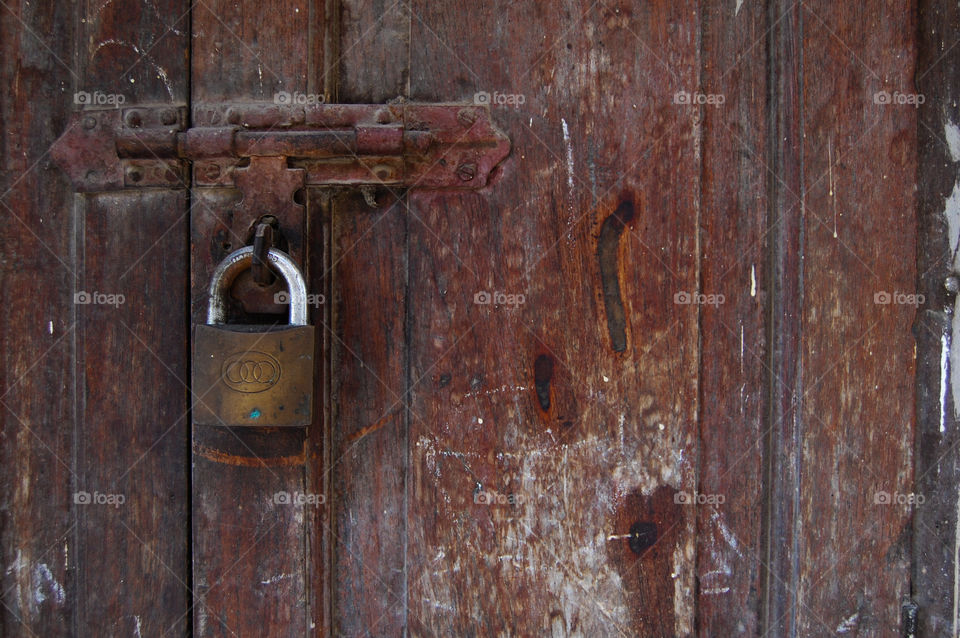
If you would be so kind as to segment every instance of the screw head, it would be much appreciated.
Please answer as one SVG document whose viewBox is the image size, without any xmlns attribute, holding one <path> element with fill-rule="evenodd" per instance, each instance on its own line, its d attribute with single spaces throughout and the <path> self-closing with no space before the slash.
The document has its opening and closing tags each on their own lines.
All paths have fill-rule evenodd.
<svg viewBox="0 0 960 638">
<path fill-rule="evenodd" d="M 82 123 L 83 128 L 87 130 L 91 130 L 96 127 L 97 121 L 95 117 L 91 116 L 87 116 L 83 118 Z"/>
<path fill-rule="evenodd" d="M 124 118 L 126 125 L 133 128 L 137 128 L 141 126 L 142 122 L 142 118 L 140 112 L 136 110 L 130 110 L 125 114 Z"/>
<path fill-rule="evenodd" d="M 464 163 L 459 166 L 456 171 L 458 178 L 462 181 L 470 181 L 474 179 L 476 175 L 477 166 L 473 163 Z"/>
<path fill-rule="evenodd" d="M 379 180 L 384 181 L 391 179 L 393 172 L 390 166 L 383 164 L 378 164 L 373 169 L 373 173 Z"/>
<path fill-rule="evenodd" d="M 225 115 L 227 122 L 231 124 L 239 124 L 241 117 L 240 112 L 233 108 L 228 108 Z"/>
<path fill-rule="evenodd" d="M 128 166 L 125 173 L 127 179 L 131 182 L 136 183 L 140 182 L 143 178 L 143 173 L 139 166 Z"/>
<path fill-rule="evenodd" d="M 176 111 L 172 109 L 164 109 L 160 114 L 160 120 L 162 124 L 167 126 L 174 125 L 177 121 L 178 117 Z"/>
</svg>

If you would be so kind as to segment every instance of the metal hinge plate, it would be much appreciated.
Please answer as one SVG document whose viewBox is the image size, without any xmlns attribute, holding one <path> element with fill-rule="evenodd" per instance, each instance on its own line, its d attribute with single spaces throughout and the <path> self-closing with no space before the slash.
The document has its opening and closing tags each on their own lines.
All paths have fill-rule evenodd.
<svg viewBox="0 0 960 638">
<path fill-rule="evenodd" d="M 302 175 L 304 186 L 345 186 L 384 185 L 402 188 L 475 189 L 485 186 L 493 169 L 509 154 L 510 140 L 491 123 L 489 108 L 475 105 L 402 103 L 383 105 L 340 105 L 336 104 L 286 105 L 255 103 L 194 105 L 189 129 L 186 107 L 138 106 L 121 109 L 90 109 L 74 113 L 67 131 L 53 144 L 52 155 L 79 193 L 150 187 L 231 187 L 245 167 L 280 163 Z"/>
</svg>

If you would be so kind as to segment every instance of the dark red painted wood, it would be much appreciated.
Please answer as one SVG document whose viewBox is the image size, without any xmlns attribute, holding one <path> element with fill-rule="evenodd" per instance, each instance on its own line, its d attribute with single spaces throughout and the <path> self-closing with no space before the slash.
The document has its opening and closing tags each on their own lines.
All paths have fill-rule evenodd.
<svg viewBox="0 0 960 638">
<path fill-rule="evenodd" d="M 76 471 L 73 460 L 74 428 L 74 344 L 78 309 L 73 303 L 76 269 L 71 254 L 73 239 L 73 195 L 59 170 L 43 161 L 50 145 L 60 133 L 73 106 L 69 93 L 60 94 L 59 86 L 73 86 L 74 6 L 66 3 L 39 12 L 22 2 L 0 6 L 0 81 L 6 89 L 0 102 L 0 214 L 4 219 L 0 233 L 0 457 L 0 636 L 63 636 L 72 631 L 77 603 L 74 583 L 76 524 L 73 496 Z"/>
</svg>

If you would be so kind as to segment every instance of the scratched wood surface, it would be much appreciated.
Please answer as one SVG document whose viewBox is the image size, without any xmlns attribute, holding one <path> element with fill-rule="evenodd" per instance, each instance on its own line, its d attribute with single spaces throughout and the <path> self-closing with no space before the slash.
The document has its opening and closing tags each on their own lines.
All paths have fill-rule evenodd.
<svg viewBox="0 0 960 638">
<path fill-rule="evenodd" d="M 407 473 L 407 366 L 408 316 L 415 310 L 408 306 L 408 232 L 410 217 L 401 193 L 382 188 L 376 195 L 377 208 L 369 207 L 361 197 L 344 195 L 333 200 L 332 294 L 331 357 L 334 380 L 331 392 L 335 417 L 331 420 L 331 492 L 333 601 L 333 635 L 403 635 L 407 615 L 405 546 L 408 517 L 404 496 Z M 367 1 L 342 1 L 337 63 L 338 101 L 346 103 L 380 103 L 406 95 L 407 57 L 410 14 L 399 4 L 381 6 Z"/>
<path fill-rule="evenodd" d="M 799 636 L 829 632 L 895 636 L 899 633 L 901 601 L 911 592 L 909 575 L 911 507 L 894 497 L 914 492 L 912 444 L 915 432 L 913 384 L 915 347 L 910 328 L 918 308 L 900 296 L 913 294 L 916 284 L 915 252 L 916 108 L 908 104 L 886 103 L 883 96 L 914 95 L 915 27 L 912 2 L 856 5 L 805 1 L 802 14 L 803 124 L 801 211 L 802 237 L 802 314 L 799 382 L 795 391 L 798 403 L 799 473 L 795 559 L 799 565 L 795 631 Z M 894 502 L 884 503 L 883 494 L 890 494 Z"/>
<path fill-rule="evenodd" d="M 0 212 L 4 219 L 0 236 L 0 296 L 2 300 L 0 342 L 0 530 L 0 636 L 62 636 L 70 634 L 77 602 L 73 580 L 76 520 L 73 498 L 75 470 L 72 455 L 74 437 L 74 337 L 78 312 L 71 299 L 76 288 L 73 257 L 73 195 L 59 170 L 43 161 L 49 147 L 66 125 L 66 116 L 73 108 L 71 97 L 59 93 L 59 85 L 72 86 L 73 5 L 59 4 L 55 10 L 35 11 L 20 3 L 5 8 L 0 16 L 0 80 L 6 88 L 0 102 Z M 33 32 L 55 36 L 50 43 L 32 36 Z"/>
<path fill-rule="evenodd" d="M 918 608 L 918 635 L 954 635 L 957 630 L 958 531 L 960 511 L 960 457 L 957 414 L 960 409 L 960 348 L 960 321 L 956 321 L 958 297 L 944 286 L 949 276 L 958 270 L 957 248 L 960 243 L 960 210 L 957 206 L 958 163 L 960 159 L 960 110 L 957 105 L 960 98 L 960 50 L 952 46 L 960 32 L 960 8 L 956 3 L 939 0 L 919 1 L 918 56 L 916 74 L 917 90 L 926 98 L 918 111 L 919 170 L 918 175 L 918 291 L 926 297 L 914 329 L 917 341 L 917 430 L 915 446 L 915 491 L 926 499 L 913 516 L 912 596 Z"/>
<path fill-rule="evenodd" d="M 517 103 L 493 107 L 494 118 L 512 139 L 513 152 L 488 189 L 467 195 L 412 192 L 410 231 L 410 459 L 407 555 L 410 631 L 415 635 L 691 635 L 696 621 L 696 509 L 674 498 L 695 490 L 698 344 L 696 305 L 675 302 L 698 291 L 699 109 L 674 101 L 676 91 L 696 92 L 699 84 L 699 10 L 696 2 L 638 3 L 618 1 L 592 6 L 495 2 L 473 6 L 412 2 L 410 97 L 415 100 L 472 100 L 479 91 Z"/>
<path fill-rule="evenodd" d="M 78 290 L 125 294 L 125 302 L 116 308 L 97 304 L 80 307 L 76 332 L 76 458 L 78 491 L 122 493 L 127 500 L 119 507 L 88 506 L 78 509 L 76 547 L 78 605 L 75 630 L 79 635 L 157 634 L 186 635 L 189 627 L 189 471 L 183 460 L 190 425 L 185 399 L 189 375 L 185 343 L 189 333 L 182 322 L 189 306 L 182 295 L 188 280 L 187 250 L 184 242 L 188 229 L 186 194 L 182 184 L 178 189 L 95 195 L 79 199 L 73 236 Z M 78 62 L 83 70 L 83 90 L 126 95 L 128 103 L 186 104 L 187 90 L 185 2 L 169 0 L 153 7 L 133 2 L 85 4 Z M 138 25 L 135 41 L 122 27 L 132 20 Z"/>
<path fill-rule="evenodd" d="M 757 96 L 767 95 L 769 38 L 767 9 L 760 3 L 746 3 L 731 12 L 729 4 L 713 3 L 703 12 L 702 23 L 701 83 L 703 95 L 722 96 L 724 103 L 703 108 L 703 139 L 701 211 L 701 286 L 704 293 L 723 297 L 723 303 L 702 305 L 700 318 L 701 350 L 700 390 L 701 404 L 698 492 L 707 497 L 723 494 L 724 503 L 697 506 L 698 627 L 715 636 L 753 635 L 759 633 L 763 538 L 762 534 L 764 431 L 769 352 L 766 329 L 769 282 L 767 251 L 769 203 L 768 196 L 770 153 L 766 102 Z"/>
</svg>

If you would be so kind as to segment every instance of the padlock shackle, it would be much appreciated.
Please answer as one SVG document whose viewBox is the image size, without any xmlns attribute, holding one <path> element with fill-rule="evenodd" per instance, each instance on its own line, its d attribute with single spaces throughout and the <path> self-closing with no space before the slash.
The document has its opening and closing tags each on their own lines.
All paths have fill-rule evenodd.
<svg viewBox="0 0 960 638">
<path fill-rule="evenodd" d="M 252 262 L 253 246 L 246 246 L 231 253 L 218 265 L 212 276 L 209 291 L 209 301 L 207 319 L 209 325 L 224 324 L 226 316 L 226 294 L 235 279 L 241 272 L 250 268 Z M 307 294 L 305 281 L 296 264 L 287 254 L 272 247 L 267 254 L 267 259 L 271 268 L 283 277 L 287 283 L 290 300 L 289 324 L 295 326 L 303 326 L 308 324 L 307 311 Z"/>
</svg>

